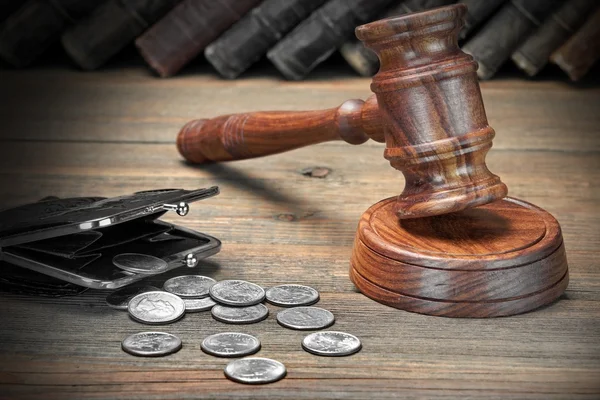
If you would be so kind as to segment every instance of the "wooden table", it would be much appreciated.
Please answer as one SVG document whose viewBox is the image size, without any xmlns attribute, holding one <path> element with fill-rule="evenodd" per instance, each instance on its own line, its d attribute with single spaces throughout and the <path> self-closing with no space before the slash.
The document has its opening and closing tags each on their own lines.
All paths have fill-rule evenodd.
<svg viewBox="0 0 600 400">
<path fill-rule="evenodd" d="M 272 398 L 347 398 L 477 398 L 598 399 L 600 394 L 600 91 L 595 84 L 577 89 L 564 82 L 527 82 L 516 78 L 481 83 L 489 121 L 498 133 L 487 164 L 508 185 L 510 195 L 535 203 L 556 215 L 563 228 L 572 279 L 565 295 L 553 305 L 524 315 L 494 319 L 449 319 L 413 314 L 383 306 L 359 294 L 348 279 L 349 258 L 357 220 L 371 204 L 402 191 L 403 179 L 382 157 L 383 146 L 374 142 L 359 146 L 330 143 L 267 158 L 196 168 L 182 163 L 173 142 L 180 126 L 191 118 L 262 109 L 296 110 L 337 106 L 347 98 L 369 96 L 369 80 L 347 77 L 288 84 L 263 75 L 231 82 L 222 81 L 209 74 L 182 76 L 167 80 L 152 78 L 144 68 L 132 68 L 85 74 L 50 68 L 29 72 L 2 71 L 0 167 L 2 205 L 11 206 L 48 196 L 119 195 L 152 188 L 195 188 L 220 185 L 221 195 L 192 205 L 191 213 L 183 219 L 171 213 L 164 218 L 222 239 L 222 251 L 197 267 L 197 272 L 219 279 L 240 278 L 268 286 L 293 282 L 313 286 L 321 292 L 320 305 L 336 314 L 335 329 L 359 335 L 365 348 L 358 354 L 343 358 L 323 358 L 304 353 L 299 344 L 305 333 L 284 329 L 275 322 L 276 307 L 270 306 L 271 316 L 263 323 L 235 327 L 216 322 L 207 313 L 191 314 L 164 329 L 181 337 L 185 347 L 175 355 L 155 359 L 135 358 L 119 349 L 123 337 L 148 328 L 105 306 L 106 291 L 89 291 L 77 297 L 54 299 L 0 294 L 0 398 L 50 399 L 113 398 Z M 210 334 L 234 329 L 259 336 L 264 346 L 258 355 L 283 361 L 288 369 L 287 379 L 264 386 L 241 385 L 227 380 L 222 373 L 227 361 L 207 355 L 200 350 L 201 339 Z M 305 176 L 302 170 L 318 165 L 332 171 L 322 179 Z M 164 276 L 150 281 L 160 285 Z"/>
</svg>

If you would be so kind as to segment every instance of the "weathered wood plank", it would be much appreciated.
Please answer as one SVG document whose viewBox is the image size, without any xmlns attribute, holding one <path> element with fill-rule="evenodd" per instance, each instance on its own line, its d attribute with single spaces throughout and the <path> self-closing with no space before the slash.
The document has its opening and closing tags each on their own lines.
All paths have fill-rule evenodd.
<svg viewBox="0 0 600 400">
<path fill-rule="evenodd" d="M 32 74 L 23 74 L 17 71 L 2 71 L 4 78 L 0 83 L 0 117 L 4 122 L 2 137 L 16 139 L 87 141 L 173 142 L 180 127 L 191 119 L 213 117 L 222 114 L 261 110 L 305 110 L 335 107 L 350 98 L 367 98 L 370 94 L 368 78 L 351 78 L 306 82 L 284 82 L 272 77 L 260 77 L 233 82 L 221 80 L 212 75 L 191 75 L 172 78 L 167 81 L 154 79 L 141 67 L 123 73 L 113 72 L 81 74 L 60 70 L 42 70 Z M 497 134 L 495 146 L 502 149 L 542 149 L 587 151 L 600 149 L 598 140 L 600 117 L 596 110 L 600 97 L 600 89 L 566 90 L 564 83 L 550 81 L 526 82 L 519 80 L 485 82 L 481 84 L 488 117 Z"/>
</svg>

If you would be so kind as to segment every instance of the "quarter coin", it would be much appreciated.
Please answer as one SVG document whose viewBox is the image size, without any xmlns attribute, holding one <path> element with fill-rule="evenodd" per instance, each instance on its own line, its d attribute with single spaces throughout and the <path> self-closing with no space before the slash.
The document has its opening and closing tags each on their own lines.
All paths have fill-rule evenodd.
<svg viewBox="0 0 600 400">
<path fill-rule="evenodd" d="M 217 282 L 209 277 L 198 275 L 185 275 L 171 278 L 166 281 L 163 286 L 164 290 L 165 290 L 178 296 L 188 298 L 201 298 L 209 295 L 209 288 Z"/>
<path fill-rule="evenodd" d="M 266 300 L 272 304 L 283 307 L 306 306 L 316 303 L 319 299 L 319 295 L 318 291 L 308 286 L 293 284 L 285 284 L 269 288 L 266 292 Z"/>
<path fill-rule="evenodd" d="M 249 384 L 264 384 L 274 382 L 283 378 L 286 374 L 286 368 L 282 363 L 268 358 L 248 357 L 230 362 L 226 367 L 224 371 L 227 378 L 237 382 Z"/>
<path fill-rule="evenodd" d="M 207 311 L 217 304 L 209 296 L 204 298 L 196 299 L 183 299 L 185 306 L 185 313 L 192 312 L 198 312 Z"/>
<path fill-rule="evenodd" d="M 258 304 L 246 307 L 230 307 L 217 304 L 211 309 L 211 313 L 214 319 L 225 323 L 236 324 L 246 324 L 255 323 L 266 319 L 269 313 L 268 308 L 262 304 Z"/>
<path fill-rule="evenodd" d="M 131 286 L 127 286 L 112 292 L 106 297 L 106 301 L 107 305 L 114 309 L 123 310 L 127 310 L 127 305 L 131 298 L 140 293 L 151 291 L 156 291 L 160 289 L 152 286 L 146 285 L 133 285 Z"/>
<path fill-rule="evenodd" d="M 313 333 L 305 337 L 302 342 L 302 347 L 307 351 L 315 355 L 328 356 L 345 356 L 353 354 L 359 351 L 362 346 L 360 340 L 355 336 L 347 333 L 334 331 L 323 331 Z"/>
<path fill-rule="evenodd" d="M 122 348 L 124 351 L 136 356 L 154 357 L 168 355 L 176 352 L 180 350 L 182 346 L 181 340 L 176 336 L 168 333 L 158 332 L 142 332 L 131 335 L 122 341 Z"/>
<path fill-rule="evenodd" d="M 262 302 L 265 297 L 265 292 L 263 288 L 255 284 L 241 280 L 225 280 L 217 283 L 210 287 L 209 293 L 212 298 L 219 303 L 235 306 L 250 306 Z"/>
<path fill-rule="evenodd" d="M 219 333 L 206 337 L 201 344 L 202 350 L 208 354 L 220 357 L 239 357 L 253 354 L 260 350 L 261 345 L 259 340 L 255 337 L 249 334 L 229 332 Z"/>
<path fill-rule="evenodd" d="M 131 317 L 139 322 L 149 324 L 167 324 L 178 320 L 185 314 L 185 305 L 182 299 L 175 295 L 164 291 L 152 291 L 139 294 L 132 298 L 128 304 L 128 310 Z"/>
<path fill-rule="evenodd" d="M 279 324 L 290 329 L 301 330 L 308 330 L 321 329 L 332 325 L 335 319 L 333 314 L 329 311 L 318 307 L 295 307 L 278 312 L 276 317 Z"/>
<path fill-rule="evenodd" d="M 114 265 L 123 270 L 134 273 L 151 275 L 160 273 L 166 271 L 168 268 L 168 263 L 160 258 L 148 255 L 135 253 L 123 253 L 114 256 L 112 261 Z"/>
</svg>

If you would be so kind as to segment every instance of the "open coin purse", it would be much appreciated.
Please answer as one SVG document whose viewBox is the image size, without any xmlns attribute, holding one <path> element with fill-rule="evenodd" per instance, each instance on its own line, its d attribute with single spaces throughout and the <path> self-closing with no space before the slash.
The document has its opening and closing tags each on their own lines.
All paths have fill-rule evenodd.
<svg viewBox="0 0 600 400">
<path fill-rule="evenodd" d="M 113 198 L 89 197 L 61 199 L 51 198 L 0 212 L 0 288 L 23 293 L 56 296 L 79 293 L 86 288 L 113 289 L 127 285 L 150 275 L 126 271 L 113 264 L 113 257 L 125 253 L 138 253 L 159 258 L 168 263 L 168 270 L 183 266 L 195 267 L 197 261 L 219 252 L 221 244 L 217 238 L 158 220 L 162 215 L 171 210 L 184 217 L 189 209 L 188 203 L 217 195 L 218 187 L 190 191 L 179 189 L 151 190 Z"/>
</svg>

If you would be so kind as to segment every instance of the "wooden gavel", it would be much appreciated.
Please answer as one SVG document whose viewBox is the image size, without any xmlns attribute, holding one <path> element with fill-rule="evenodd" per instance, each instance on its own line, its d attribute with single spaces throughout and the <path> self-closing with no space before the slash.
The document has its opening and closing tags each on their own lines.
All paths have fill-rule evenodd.
<svg viewBox="0 0 600 400">
<path fill-rule="evenodd" d="M 375 94 L 366 100 L 348 100 L 337 108 L 319 111 L 295 112 L 259 112 L 229 115 L 191 121 L 182 128 L 177 139 L 178 152 L 189 162 L 198 163 L 238 160 L 269 155 L 331 140 L 343 140 L 352 144 L 360 144 L 370 139 L 386 143 L 385 158 L 405 176 L 405 189 L 397 198 L 395 211 L 400 219 L 439 215 L 485 204 L 506 197 L 507 188 L 486 166 L 485 157 L 492 144 L 494 130 L 488 125 L 476 73 L 477 63 L 458 47 L 458 33 L 462 26 L 466 7 L 460 4 L 378 21 L 356 28 L 357 37 L 379 56 L 381 70 L 373 77 L 371 88 Z"/>
</svg>

